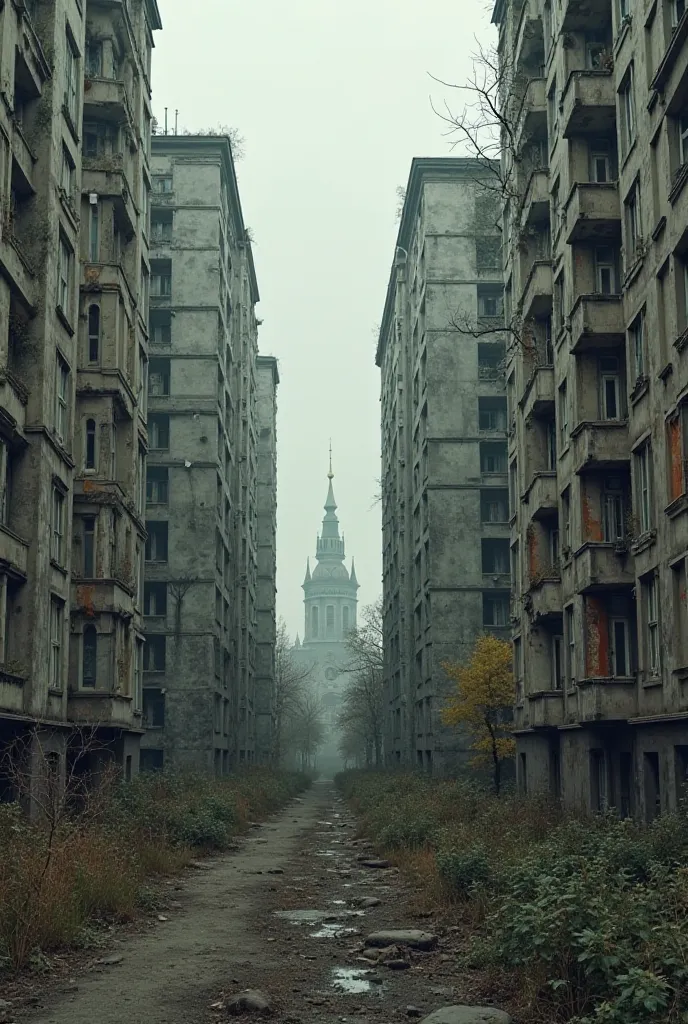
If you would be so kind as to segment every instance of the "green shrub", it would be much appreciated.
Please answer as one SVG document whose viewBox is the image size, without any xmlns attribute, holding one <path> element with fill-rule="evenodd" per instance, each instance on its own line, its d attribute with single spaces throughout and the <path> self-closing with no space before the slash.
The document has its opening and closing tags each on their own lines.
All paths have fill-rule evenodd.
<svg viewBox="0 0 688 1024">
<path fill-rule="evenodd" d="M 449 888 L 462 898 L 468 898 L 474 889 L 485 886 L 490 880 L 492 876 L 492 868 L 486 851 L 479 847 L 467 850 L 439 850 L 436 857 L 439 875 Z"/>
</svg>

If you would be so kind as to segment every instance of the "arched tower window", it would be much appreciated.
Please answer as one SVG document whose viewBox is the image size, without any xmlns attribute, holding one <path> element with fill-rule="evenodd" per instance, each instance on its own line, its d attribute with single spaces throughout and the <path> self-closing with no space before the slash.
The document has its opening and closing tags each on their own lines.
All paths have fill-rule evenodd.
<svg viewBox="0 0 688 1024">
<path fill-rule="evenodd" d="M 335 622 L 335 610 L 334 605 L 326 605 L 326 632 L 328 636 L 332 636 L 334 634 Z"/>
<path fill-rule="evenodd" d="M 311 632 L 313 637 L 317 638 L 319 630 L 319 611 L 317 607 L 313 607 L 311 611 Z"/>
<path fill-rule="evenodd" d="M 345 605 L 342 609 L 342 628 L 345 635 L 350 629 L 350 614 L 349 607 Z"/>
<path fill-rule="evenodd" d="M 95 469 L 96 459 L 96 420 L 90 417 L 86 422 L 85 460 L 85 469 Z"/>
<path fill-rule="evenodd" d="M 100 307 L 95 304 L 90 304 L 88 311 L 88 359 L 89 363 L 98 363 L 100 356 Z"/>
<path fill-rule="evenodd" d="M 86 688 L 95 688 L 96 684 L 97 668 L 97 631 L 95 626 L 91 625 L 87 625 L 84 629 L 83 633 L 82 668 L 82 686 Z"/>
</svg>

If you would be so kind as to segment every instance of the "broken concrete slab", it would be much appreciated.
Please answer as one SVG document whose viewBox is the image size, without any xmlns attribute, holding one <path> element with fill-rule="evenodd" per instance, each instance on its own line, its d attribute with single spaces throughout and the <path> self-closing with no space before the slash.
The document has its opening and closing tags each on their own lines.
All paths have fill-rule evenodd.
<svg viewBox="0 0 688 1024">
<path fill-rule="evenodd" d="M 435 1011 L 423 1019 L 422 1024 L 511 1024 L 511 1017 L 505 1012 L 493 1007 L 486 1007 L 462 1005 L 444 1007 Z"/>
</svg>

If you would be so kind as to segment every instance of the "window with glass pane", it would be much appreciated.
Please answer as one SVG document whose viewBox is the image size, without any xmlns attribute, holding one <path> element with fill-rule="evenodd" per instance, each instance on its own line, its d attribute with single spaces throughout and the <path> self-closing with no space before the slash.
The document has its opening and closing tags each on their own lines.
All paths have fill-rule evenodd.
<svg viewBox="0 0 688 1024">
<path fill-rule="evenodd" d="M 635 140 L 636 126 L 633 65 L 631 64 L 620 91 L 620 96 L 622 119 L 622 139 L 624 146 L 624 152 L 628 153 Z"/>
<path fill-rule="evenodd" d="M 558 391 L 559 405 L 559 432 L 562 449 L 567 445 L 569 433 L 568 412 L 568 402 L 567 383 L 565 379 L 561 384 Z"/>
<path fill-rule="evenodd" d="M 148 420 L 148 428 L 150 447 L 155 450 L 165 450 L 169 449 L 169 437 L 170 419 L 169 415 L 163 414 L 156 414 L 150 416 Z"/>
<path fill-rule="evenodd" d="M 58 307 L 65 316 L 69 317 L 71 313 L 71 289 L 73 258 L 73 252 L 62 235 L 60 235 L 58 253 L 58 279 L 57 302 Z"/>
<path fill-rule="evenodd" d="M 82 542 L 83 549 L 82 554 L 82 574 L 87 579 L 91 579 L 95 578 L 95 537 L 96 521 L 95 517 L 86 517 L 83 519 Z"/>
<path fill-rule="evenodd" d="M 653 519 L 652 513 L 651 472 L 651 449 L 649 444 L 644 444 L 635 454 L 636 509 L 641 533 L 651 530 Z"/>
<path fill-rule="evenodd" d="M 100 41 L 91 40 L 87 45 L 86 52 L 86 74 L 87 78 L 94 78 L 101 77 L 103 73 L 103 47 Z"/>
<path fill-rule="evenodd" d="M 609 246 L 595 248 L 596 291 L 601 294 L 613 294 L 616 290 L 616 262 L 614 250 Z"/>
<path fill-rule="evenodd" d="M 683 114 L 678 120 L 678 125 L 679 157 L 681 165 L 688 163 L 688 114 Z"/>
<path fill-rule="evenodd" d="M 671 20 L 672 28 L 676 28 L 684 16 L 686 11 L 686 0 L 671 0 Z"/>
<path fill-rule="evenodd" d="M 556 423 L 553 421 L 547 421 L 546 426 L 547 460 L 547 468 L 550 472 L 556 470 L 557 458 L 557 446 Z"/>
<path fill-rule="evenodd" d="M 626 677 L 630 675 L 629 622 L 624 618 L 615 618 L 610 620 L 610 638 L 611 674 L 615 677 Z"/>
<path fill-rule="evenodd" d="M 620 404 L 620 393 L 621 387 L 619 365 L 619 360 L 615 357 L 601 357 L 599 361 L 601 404 L 601 418 L 607 420 L 615 420 L 621 417 Z"/>
<path fill-rule="evenodd" d="M 73 125 L 77 126 L 78 104 L 78 58 L 75 44 L 69 32 L 67 32 L 65 55 L 65 82 L 64 103 Z"/>
<path fill-rule="evenodd" d="M 148 382 L 148 394 L 151 396 L 169 396 L 170 392 L 170 368 L 171 364 L 169 359 L 152 358 L 149 363 Z"/>
<path fill-rule="evenodd" d="M 660 668 L 659 616 L 659 610 L 657 579 L 653 573 L 644 583 L 645 610 L 647 639 L 647 667 L 650 675 L 658 675 Z"/>
<path fill-rule="evenodd" d="M 88 323 L 88 362 L 96 365 L 99 361 L 100 353 L 100 307 L 96 304 L 91 304 L 88 309 L 87 319 Z"/>
<path fill-rule="evenodd" d="M 611 166 L 609 144 L 602 140 L 594 143 L 591 149 L 590 159 L 591 169 L 591 181 L 597 183 L 606 183 L 612 180 Z"/>
<path fill-rule="evenodd" d="M 159 467 L 149 466 L 147 470 L 146 479 L 146 499 L 149 504 L 168 504 L 168 499 L 169 471 L 167 467 Z"/>
<path fill-rule="evenodd" d="M 58 488 L 53 486 L 52 501 L 52 511 L 51 534 L 52 538 L 51 553 L 51 558 L 57 563 L 63 565 L 64 547 L 65 511 L 65 494 Z"/>
<path fill-rule="evenodd" d="M 90 214 L 89 247 L 89 260 L 93 263 L 99 262 L 100 256 L 100 238 L 99 215 L 99 207 L 97 202 L 89 205 Z"/>
<path fill-rule="evenodd" d="M 502 398 L 479 398 L 479 429 L 493 431 L 497 430 L 502 431 L 506 430 L 506 399 Z"/>
<path fill-rule="evenodd" d="M 553 690 L 562 690 L 564 677 L 563 662 L 563 635 L 554 633 L 551 637 L 552 686 Z"/>
<path fill-rule="evenodd" d="M 82 642 L 82 686 L 85 688 L 95 688 L 97 679 L 97 649 L 98 639 L 96 627 L 93 625 L 88 625 L 84 627 Z"/>
<path fill-rule="evenodd" d="M 64 624 L 64 606 L 62 600 L 52 597 L 50 607 L 50 688 L 56 690 L 61 690 L 62 676 L 62 651 Z"/>
<path fill-rule="evenodd" d="M 566 675 L 569 687 L 574 686 L 576 679 L 576 660 L 575 639 L 574 616 L 574 610 L 573 606 L 569 606 L 565 610 L 567 653 Z"/>
<path fill-rule="evenodd" d="M 643 310 L 632 324 L 630 329 L 631 355 L 632 355 L 635 378 L 637 380 L 643 377 L 646 371 L 645 366 L 645 311 Z"/>
<path fill-rule="evenodd" d="M 604 482 L 602 497 L 603 538 L 605 542 L 614 543 L 623 540 L 625 536 L 625 505 L 623 485 L 620 478 L 609 477 Z"/>
</svg>

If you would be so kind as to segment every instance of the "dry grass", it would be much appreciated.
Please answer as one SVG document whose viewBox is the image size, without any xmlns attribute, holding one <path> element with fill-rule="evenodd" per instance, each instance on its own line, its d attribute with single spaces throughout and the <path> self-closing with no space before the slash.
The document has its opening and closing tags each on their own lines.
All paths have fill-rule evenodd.
<svg viewBox="0 0 688 1024">
<path fill-rule="evenodd" d="M 226 850 L 250 821 L 276 809 L 307 785 L 306 777 L 255 769 L 221 781 L 192 775 L 143 777 L 128 785 L 107 783 L 75 816 L 64 802 L 50 821 L 28 822 L 17 805 L 0 805 L 0 966 L 17 970 L 25 966 L 36 951 L 48 952 L 77 943 L 89 920 L 123 921 L 135 917 L 141 885 L 147 877 L 178 874 L 196 854 Z"/>
</svg>

